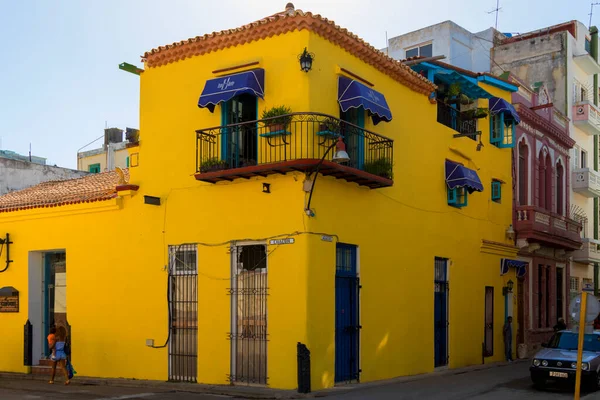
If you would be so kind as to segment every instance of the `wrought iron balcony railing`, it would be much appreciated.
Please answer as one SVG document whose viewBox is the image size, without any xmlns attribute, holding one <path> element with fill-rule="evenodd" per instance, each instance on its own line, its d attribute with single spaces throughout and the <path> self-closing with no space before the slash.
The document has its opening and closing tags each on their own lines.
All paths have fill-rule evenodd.
<svg viewBox="0 0 600 400">
<path fill-rule="evenodd" d="M 471 139 L 476 140 L 477 132 L 477 119 L 448 105 L 440 101 L 437 103 L 438 107 L 437 112 L 437 121 L 442 124 L 456 131 L 461 134 L 464 134 Z"/>
<path fill-rule="evenodd" d="M 312 169 L 325 157 L 319 169 L 320 173 L 374 188 L 393 185 L 393 140 L 329 115 L 317 113 L 294 113 L 266 119 L 240 123 L 206 129 L 197 130 L 196 179 L 213 183 L 222 180 L 229 180 L 273 173 L 283 173 L 294 170 L 308 171 Z M 341 136 L 350 159 L 347 163 L 337 164 L 331 161 L 336 151 L 326 152 Z"/>
</svg>

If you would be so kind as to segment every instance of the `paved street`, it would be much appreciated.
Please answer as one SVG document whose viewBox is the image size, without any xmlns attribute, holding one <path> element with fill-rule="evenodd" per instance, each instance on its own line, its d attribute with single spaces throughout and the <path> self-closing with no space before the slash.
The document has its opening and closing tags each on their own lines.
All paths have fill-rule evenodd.
<svg viewBox="0 0 600 400">
<path fill-rule="evenodd" d="M 540 392 L 533 388 L 529 376 L 529 364 L 525 362 L 520 362 L 515 364 L 459 374 L 433 376 L 416 381 L 383 385 L 366 389 L 354 388 L 348 390 L 336 389 L 347 393 L 333 397 L 339 400 L 373 399 L 382 400 L 407 400 L 411 399 L 444 400 L 460 400 L 464 399 L 479 400 L 497 400 L 542 399 L 546 400 L 555 399 L 573 399 L 573 388 L 555 388 Z M 600 392 L 591 394 L 583 393 L 582 399 L 600 399 Z"/>
<path fill-rule="evenodd" d="M 456 374 L 434 374 L 426 378 L 412 381 L 370 386 L 346 386 L 327 391 L 328 397 L 335 400 L 354 400 L 363 399 L 386 400 L 399 399 L 456 400 L 463 399 L 478 400 L 561 399 L 566 400 L 572 398 L 572 388 L 554 388 L 543 391 L 538 391 L 532 387 L 528 375 L 528 363 L 518 363 L 510 365 Z M 0 379 L 0 399 L 6 400 L 60 399 L 71 400 L 126 400 L 130 399 L 167 400 L 218 400 L 226 398 L 245 398 L 239 397 L 193 393 L 178 390 L 182 388 L 174 384 L 172 389 L 166 385 L 159 387 L 142 387 L 138 388 L 85 385 L 77 384 L 75 379 L 72 385 L 66 387 L 60 384 L 49 385 L 43 381 Z M 583 393 L 582 399 L 600 399 L 600 392 L 596 393 Z"/>
</svg>

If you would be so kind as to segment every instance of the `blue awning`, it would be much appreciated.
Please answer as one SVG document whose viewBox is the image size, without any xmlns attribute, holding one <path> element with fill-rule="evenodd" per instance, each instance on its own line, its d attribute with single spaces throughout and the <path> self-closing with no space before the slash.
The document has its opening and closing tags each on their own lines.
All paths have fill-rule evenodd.
<svg viewBox="0 0 600 400">
<path fill-rule="evenodd" d="M 457 187 L 466 187 L 469 193 L 476 191 L 480 192 L 484 189 L 479 177 L 474 170 L 467 168 L 460 164 L 447 160 L 446 159 L 445 168 L 446 183 L 447 183 L 449 189 L 453 189 Z"/>
<path fill-rule="evenodd" d="M 264 69 L 256 69 L 239 73 L 206 81 L 204 88 L 197 105 L 201 108 L 208 108 L 210 112 L 214 112 L 214 108 L 220 103 L 231 99 L 236 96 L 243 94 L 250 94 L 264 99 Z"/>
<path fill-rule="evenodd" d="M 388 122 L 392 120 L 392 114 L 385 99 L 384 95 L 356 81 L 340 75 L 338 82 L 338 101 L 343 112 L 351 108 L 357 108 L 361 106 L 366 110 L 370 111 L 373 122 L 376 126 L 381 121 Z"/>
<path fill-rule="evenodd" d="M 460 92 L 473 99 L 488 98 L 492 98 L 491 94 L 479 86 L 477 80 L 454 71 L 446 70 L 435 70 L 435 79 L 449 85 L 457 82 L 460 86 Z"/>
<path fill-rule="evenodd" d="M 523 277 L 526 273 L 528 262 L 503 258 L 501 260 L 501 275 L 508 273 L 510 267 L 514 267 L 517 271 L 517 277 Z"/>
<path fill-rule="evenodd" d="M 503 113 L 505 120 L 513 120 L 517 124 L 519 124 L 521 120 L 514 106 L 502 98 L 493 97 L 489 99 L 489 110 L 491 114 L 495 115 Z"/>
</svg>

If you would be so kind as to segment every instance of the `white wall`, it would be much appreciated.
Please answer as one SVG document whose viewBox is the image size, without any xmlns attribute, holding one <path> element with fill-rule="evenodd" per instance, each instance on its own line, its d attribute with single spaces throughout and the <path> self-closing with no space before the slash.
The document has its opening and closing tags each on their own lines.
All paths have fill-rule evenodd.
<svg viewBox="0 0 600 400">
<path fill-rule="evenodd" d="M 389 39 L 387 50 L 390 57 L 397 59 L 406 59 L 406 49 L 412 47 L 432 42 L 433 46 L 433 56 L 443 55 L 447 58 L 440 61 L 462 68 L 476 72 L 490 72 L 490 51 L 492 47 L 494 35 L 494 29 L 490 28 L 482 32 L 472 33 L 451 21 L 447 21 L 427 27 Z"/>
<path fill-rule="evenodd" d="M 51 166 L 4 158 L 0 158 L 0 195 L 5 194 L 12 191 L 19 190 L 36 185 L 40 183 L 55 180 L 62 180 L 80 177 L 87 175 L 86 172 Z"/>
</svg>

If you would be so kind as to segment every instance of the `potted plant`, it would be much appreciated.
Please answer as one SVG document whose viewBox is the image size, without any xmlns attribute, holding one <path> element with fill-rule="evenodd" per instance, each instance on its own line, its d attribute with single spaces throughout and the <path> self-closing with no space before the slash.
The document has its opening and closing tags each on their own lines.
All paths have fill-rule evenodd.
<svg viewBox="0 0 600 400">
<path fill-rule="evenodd" d="M 286 127 L 291 121 L 292 117 L 291 115 L 292 111 L 289 107 L 281 105 L 283 106 L 277 106 L 263 111 L 262 115 L 262 119 L 269 119 L 263 122 L 268 127 L 270 132 L 283 131 Z"/>
<path fill-rule="evenodd" d="M 324 119 L 319 125 L 319 132 L 337 133 L 339 130 L 339 125 L 337 121 L 333 119 L 329 118 Z"/>
<path fill-rule="evenodd" d="M 488 110 L 485 108 L 477 108 L 474 113 L 474 118 L 480 119 L 482 118 L 486 118 L 488 115 Z"/>
<path fill-rule="evenodd" d="M 461 93 L 459 96 L 459 101 L 461 105 L 468 105 L 473 103 L 473 100 L 466 95 Z"/>
<path fill-rule="evenodd" d="M 377 176 L 383 177 L 388 179 L 392 179 L 392 162 L 384 158 L 381 158 L 376 160 L 367 162 L 364 165 L 364 170 L 367 172 Z"/>
<path fill-rule="evenodd" d="M 202 162 L 200 168 L 200 172 L 203 173 L 222 170 L 227 169 L 228 165 L 227 162 L 216 157 L 205 160 L 205 161 Z"/>
</svg>

